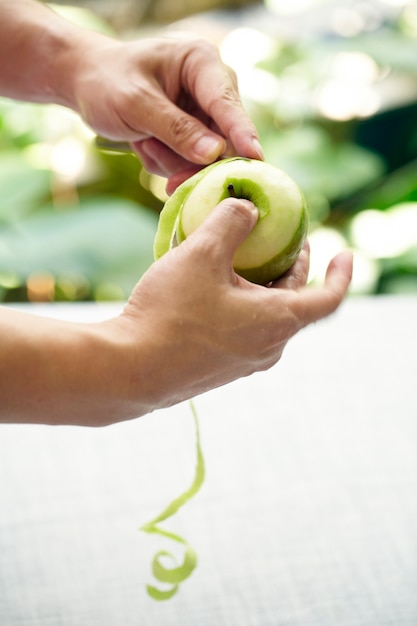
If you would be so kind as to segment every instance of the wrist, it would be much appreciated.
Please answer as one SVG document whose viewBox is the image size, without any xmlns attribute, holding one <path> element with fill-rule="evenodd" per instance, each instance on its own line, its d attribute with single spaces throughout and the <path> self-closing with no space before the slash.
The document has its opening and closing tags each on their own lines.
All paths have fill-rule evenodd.
<svg viewBox="0 0 417 626">
<path fill-rule="evenodd" d="M 76 73 L 91 48 L 98 39 L 108 40 L 108 38 L 94 31 L 85 30 L 66 20 L 41 2 L 29 0 L 15 0 L 12 2 L 0 3 L 0 94 L 18 100 L 42 103 L 52 103 L 62 105 L 77 110 L 74 89 Z"/>
<path fill-rule="evenodd" d="M 135 361 L 130 337 L 118 330 L 116 321 L 88 324 L 77 323 L 49 318 L 1 307 L 0 314 L 2 337 L 0 348 L 0 393 L 2 400 L 0 408 L 0 422 L 61 424 L 70 425 L 101 426 L 136 417 L 146 412 L 149 408 L 139 402 L 132 392 L 132 381 Z"/>
<path fill-rule="evenodd" d="M 46 57 L 41 79 L 43 78 L 42 93 L 40 97 L 46 102 L 61 105 L 80 113 L 77 97 L 77 79 L 87 61 L 91 49 L 99 42 L 106 41 L 107 37 L 96 32 L 79 28 L 57 16 L 57 19 L 51 21 L 44 34 L 44 48 Z"/>
<path fill-rule="evenodd" d="M 148 371 L 152 362 L 146 348 L 146 343 L 136 330 L 125 325 L 123 318 L 119 317 L 95 324 L 89 325 L 84 339 L 88 365 L 85 371 L 89 381 L 89 393 L 92 405 L 90 412 L 85 415 L 84 422 L 88 422 L 92 426 L 101 426 L 136 418 L 152 411 L 155 407 L 149 393 L 152 383 Z"/>
</svg>

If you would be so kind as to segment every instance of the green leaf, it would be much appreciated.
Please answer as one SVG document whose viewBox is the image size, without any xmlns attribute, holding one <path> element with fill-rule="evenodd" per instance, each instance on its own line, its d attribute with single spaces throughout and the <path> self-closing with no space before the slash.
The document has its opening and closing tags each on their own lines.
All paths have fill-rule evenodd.
<svg viewBox="0 0 417 626">
<path fill-rule="evenodd" d="M 0 222 L 12 223 L 31 212 L 37 206 L 49 196 L 51 175 L 49 171 L 40 169 L 36 169 L 27 162 L 20 153 L 14 152 L 0 155 Z"/>
<path fill-rule="evenodd" d="M 270 133 L 266 137 L 262 138 L 267 161 L 287 172 L 303 190 L 308 200 L 310 195 L 319 194 L 326 196 L 331 201 L 348 196 L 367 185 L 383 174 L 385 166 L 383 160 L 375 154 L 350 142 L 334 143 L 326 132 L 318 127 L 305 126 L 285 133 Z"/>
<path fill-rule="evenodd" d="M 360 51 L 369 54 L 380 66 L 384 67 L 393 68 L 413 75 L 417 75 L 416 56 L 416 40 L 412 37 L 408 37 L 403 33 L 392 28 L 380 29 L 377 33 L 363 34 L 343 41 L 343 47 L 349 50 Z"/>
<path fill-rule="evenodd" d="M 49 272 L 56 276 L 72 274 L 85 275 L 93 285 L 113 282 L 119 284 L 127 295 L 140 277 L 153 261 L 153 241 L 157 226 L 157 214 L 126 200 L 106 197 L 83 201 L 78 207 L 58 212 L 49 207 L 27 217 L 15 225 L 10 225 L 0 230 L 0 271 L 14 272 L 25 278 L 33 272 Z"/>
</svg>

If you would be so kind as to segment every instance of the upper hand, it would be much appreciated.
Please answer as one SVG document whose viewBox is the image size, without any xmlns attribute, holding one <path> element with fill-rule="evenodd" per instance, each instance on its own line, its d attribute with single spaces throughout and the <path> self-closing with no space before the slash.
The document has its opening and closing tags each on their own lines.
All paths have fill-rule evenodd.
<svg viewBox="0 0 417 626">
<path fill-rule="evenodd" d="M 100 36 L 84 50 L 74 76 L 76 107 L 89 125 L 98 133 L 110 139 L 129 141 L 149 171 L 166 177 L 177 176 L 173 187 L 195 170 L 224 156 L 237 154 L 251 158 L 264 158 L 256 130 L 243 108 L 234 71 L 223 63 L 216 47 L 207 40 L 185 35 L 176 35 L 123 43 Z"/>
</svg>

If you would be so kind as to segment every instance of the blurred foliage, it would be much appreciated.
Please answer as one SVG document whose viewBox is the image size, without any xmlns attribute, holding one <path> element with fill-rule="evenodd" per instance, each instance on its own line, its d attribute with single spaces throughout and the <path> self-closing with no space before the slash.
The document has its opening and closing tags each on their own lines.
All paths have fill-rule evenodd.
<svg viewBox="0 0 417 626">
<path fill-rule="evenodd" d="M 293 1 L 290 18 L 280 10 L 290 6 L 283 0 L 269 0 L 254 13 L 235 9 L 202 15 L 211 32 L 218 26 L 218 41 L 224 59 L 236 70 L 245 105 L 259 130 L 267 160 L 288 172 L 302 186 L 311 210 L 312 279 L 319 278 L 331 254 L 348 245 L 355 251 L 354 293 L 417 293 L 417 65 L 415 61 L 417 30 L 417 4 L 409 1 L 390 3 Z M 164 181 L 146 173 L 135 156 L 104 153 L 96 147 L 91 133 L 74 114 L 59 107 L 22 104 L 4 99 L 0 103 L 0 299 L 7 301 L 125 299 L 152 259 L 152 246 L 159 212 L 165 199 Z M 65 6 L 66 16 L 99 30 L 112 28 L 87 10 L 73 12 Z M 314 33 L 305 24 L 322 24 Z M 179 26 L 195 28 L 192 21 Z"/>
<path fill-rule="evenodd" d="M 51 111 L 49 107 L 2 102 L 0 106 L 1 133 L 0 146 L 0 285 L 0 297 L 4 300 L 56 300 L 125 299 L 139 278 L 153 261 L 152 247 L 161 201 L 139 183 L 141 167 L 134 155 L 109 155 L 97 151 L 90 137 L 77 119 L 63 109 Z M 37 288 L 32 289 L 36 278 Z"/>
<path fill-rule="evenodd" d="M 71 0 L 71 5 L 79 10 L 87 9 L 96 16 L 98 16 L 119 33 L 123 34 L 139 26 L 166 25 L 192 15 L 219 8 L 239 8 L 255 4 L 260 4 L 262 0 L 213 0 L 164 0 Z M 66 0 L 55 0 L 55 4 L 64 7 L 70 3 Z"/>
<path fill-rule="evenodd" d="M 266 0 L 267 9 L 264 13 L 252 12 L 250 21 L 244 21 L 226 35 L 222 42 L 223 58 L 236 69 L 246 106 L 259 131 L 267 160 L 286 171 L 299 183 L 307 198 L 312 219 L 310 238 L 312 254 L 311 279 L 322 279 L 329 258 L 340 249 L 350 246 L 356 254 L 352 293 L 417 293 L 417 65 L 415 56 L 417 33 L 417 2 L 409 0 L 364 2 L 337 0 Z M 372 210 L 384 213 L 385 220 L 361 220 L 363 213 L 376 217 Z"/>
</svg>

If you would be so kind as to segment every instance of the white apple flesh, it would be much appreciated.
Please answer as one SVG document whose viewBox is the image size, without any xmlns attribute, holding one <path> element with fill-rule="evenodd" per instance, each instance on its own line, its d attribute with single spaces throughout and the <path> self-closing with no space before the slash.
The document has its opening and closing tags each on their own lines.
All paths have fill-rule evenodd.
<svg viewBox="0 0 417 626">
<path fill-rule="evenodd" d="M 258 221 L 251 233 L 239 247 L 234 257 L 233 266 L 237 273 L 251 282 L 265 284 L 275 280 L 291 267 L 302 249 L 308 231 L 308 213 L 304 196 L 296 183 L 283 171 L 265 162 L 236 157 L 216 162 L 202 170 L 180 185 L 166 203 L 161 213 L 154 248 L 155 259 L 161 257 L 174 245 L 179 244 L 198 228 L 220 201 L 231 196 L 248 199 L 257 207 L 259 214 Z"/>
</svg>

